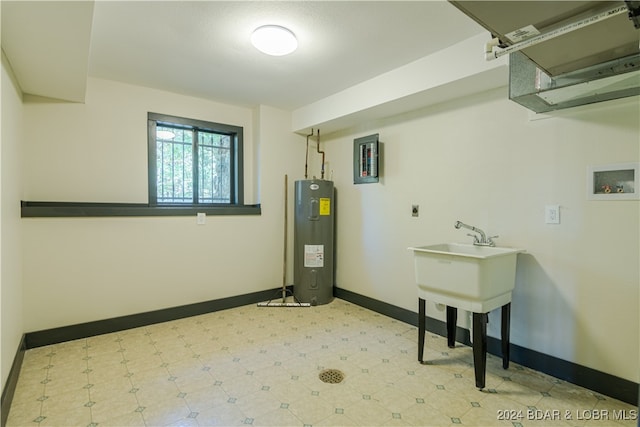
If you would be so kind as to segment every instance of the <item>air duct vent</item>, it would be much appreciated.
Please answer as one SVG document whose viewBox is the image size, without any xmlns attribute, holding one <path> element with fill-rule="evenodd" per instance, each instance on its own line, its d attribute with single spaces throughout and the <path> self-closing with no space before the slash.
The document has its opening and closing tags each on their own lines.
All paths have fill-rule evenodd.
<svg viewBox="0 0 640 427">
<path fill-rule="evenodd" d="M 640 54 L 633 55 L 552 77 L 539 68 L 525 55 L 519 52 L 510 53 L 510 64 L 509 95 L 510 99 L 536 112 L 540 113 L 631 96 L 640 95 Z"/>
<path fill-rule="evenodd" d="M 490 32 L 484 51 L 487 58 L 495 57 L 499 54 L 510 54 L 510 99 L 536 112 L 544 112 L 630 96 L 640 95 L 640 34 L 638 22 L 640 11 L 640 1 L 545 1 L 543 7 L 539 1 L 497 1 L 449 0 L 451 4 L 476 21 Z"/>
</svg>

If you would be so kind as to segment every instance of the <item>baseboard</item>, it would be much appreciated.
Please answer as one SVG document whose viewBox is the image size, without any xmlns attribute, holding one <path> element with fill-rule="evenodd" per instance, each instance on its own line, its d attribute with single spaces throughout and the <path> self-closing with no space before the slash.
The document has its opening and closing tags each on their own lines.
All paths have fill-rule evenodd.
<svg viewBox="0 0 640 427">
<path fill-rule="evenodd" d="M 631 381 L 561 359 L 520 346 L 511 343 L 510 348 L 510 360 L 521 365 L 602 394 L 619 400 L 635 406 L 639 404 L 639 384 Z M 399 320 L 417 327 L 418 323 L 418 313 L 414 312 L 340 288 L 334 288 L 334 295 L 339 298 L 395 319 Z M 431 332 L 446 337 L 446 322 L 427 317 L 426 322 L 426 329 Z M 487 337 L 488 353 L 501 357 L 500 339 Z M 471 345 L 469 331 L 458 327 L 456 333 L 457 341 L 467 345 Z"/>
<path fill-rule="evenodd" d="M 14 359 L 0 398 L 0 426 L 4 427 L 6 424 L 16 388 L 20 371 L 26 350 L 26 342 L 25 335 L 23 335 Z"/>
<path fill-rule="evenodd" d="M 8 408 L 10 404 L 25 350 L 42 346 L 159 323 L 265 301 L 271 298 L 277 299 L 281 288 L 277 288 L 258 292 L 126 316 L 28 333 L 24 336 L 2 396 L 2 408 Z M 637 383 L 551 356 L 513 344 L 511 344 L 511 360 L 516 363 L 633 405 L 638 405 L 639 387 Z M 418 313 L 336 287 L 333 292 L 336 297 L 414 326 L 418 325 Z M 427 330 L 438 335 L 446 336 L 446 323 L 439 320 L 427 317 L 426 326 Z M 500 357 L 500 340 L 488 336 L 488 352 Z M 471 346 L 469 330 L 457 328 L 457 341 Z M 16 375 L 11 389 L 12 375 Z"/>
<path fill-rule="evenodd" d="M 189 317 L 260 302 L 274 298 L 278 298 L 281 293 L 281 287 L 247 294 L 163 309 L 102 320 L 26 333 L 26 348 L 29 349 L 104 334 L 111 333 L 133 328 Z"/>
</svg>

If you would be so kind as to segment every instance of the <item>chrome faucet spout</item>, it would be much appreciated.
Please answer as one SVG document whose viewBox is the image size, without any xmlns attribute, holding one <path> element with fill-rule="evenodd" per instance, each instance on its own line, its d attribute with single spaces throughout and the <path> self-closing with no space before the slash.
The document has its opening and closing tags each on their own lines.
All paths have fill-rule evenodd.
<svg viewBox="0 0 640 427">
<path fill-rule="evenodd" d="M 474 239 L 474 245 L 485 246 L 496 246 L 491 237 L 487 238 L 487 237 L 484 231 L 476 227 L 460 222 L 462 221 L 457 221 L 454 225 L 455 229 L 465 228 L 470 230 L 479 234 L 480 235 L 479 239 L 477 236 L 471 235 Z M 493 236 L 496 237 L 498 236 Z"/>
</svg>

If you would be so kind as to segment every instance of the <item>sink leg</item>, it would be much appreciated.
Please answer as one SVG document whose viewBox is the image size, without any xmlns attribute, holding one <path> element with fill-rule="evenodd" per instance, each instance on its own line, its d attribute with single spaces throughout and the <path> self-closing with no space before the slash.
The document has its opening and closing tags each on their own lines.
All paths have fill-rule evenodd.
<svg viewBox="0 0 640 427">
<path fill-rule="evenodd" d="M 423 362 L 424 348 L 425 335 L 426 319 L 426 313 L 425 300 L 419 297 L 419 303 L 418 336 L 418 360 L 421 364 Z"/>
<path fill-rule="evenodd" d="M 457 317 L 457 307 L 446 306 L 446 318 L 447 334 L 448 348 L 455 348 L 456 335 Z"/>
<path fill-rule="evenodd" d="M 511 303 L 508 303 L 502 306 L 501 313 L 501 334 L 502 356 L 502 363 L 503 369 L 508 369 L 509 365 L 510 355 L 510 321 Z"/>
<path fill-rule="evenodd" d="M 488 317 L 487 313 L 477 313 L 473 312 L 473 353 L 476 385 L 476 387 L 482 390 L 485 386 L 486 366 L 487 336 L 486 332 Z"/>
</svg>

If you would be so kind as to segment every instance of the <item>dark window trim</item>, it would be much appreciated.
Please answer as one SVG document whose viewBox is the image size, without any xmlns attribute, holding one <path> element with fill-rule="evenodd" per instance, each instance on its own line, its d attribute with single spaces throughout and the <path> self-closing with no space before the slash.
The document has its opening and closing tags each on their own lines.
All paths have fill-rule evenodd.
<svg viewBox="0 0 640 427">
<path fill-rule="evenodd" d="M 228 205 L 224 203 L 224 206 L 243 205 L 244 199 L 244 177 L 243 158 L 244 154 L 243 147 L 244 143 L 243 138 L 243 128 L 239 126 L 224 124 L 162 114 L 150 112 L 148 114 L 148 178 L 149 204 L 152 206 L 164 207 L 168 205 L 164 204 L 158 204 L 157 199 L 156 176 L 157 176 L 156 155 L 156 141 L 155 136 L 157 123 L 166 124 L 170 126 L 181 125 L 187 128 L 225 134 L 231 136 L 232 140 L 231 189 L 233 199 L 233 203 Z M 205 204 L 192 204 L 193 207 L 202 206 L 208 206 Z"/>
<path fill-rule="evenodd" d="M 227 205 L 215 206 L 211 205 L 193 206 L 152 206 L 148 204 L 124 203 L 89 203 L 21 201 L 21 217 L 25 218 L 42 217 L 119 217 L 152 216 L 195 216 L 199 213 L 204 213 L 209 216 L 218 215 L 261 215 L 261 205 Z"/>
<path fill-rule="evenodd" d="M 133 217 L 156 216 L 195 216 L 199 213 L 204 213 L 211 216 L 261 215 L 261 204 L 244 205 L 244 170 L 242 166 L 243 152 L 243 128 L 236 126 L 203 121 L 148 112 L 148 131 L 153 129 L 148 135 L 155 135 L 156 122 L 188 127 L 228 134 L 234 136 L 234 147 L 236 154 L 232 168 L 236 168 L 238 173 L 232 172 L 232 189 L 235 193 L 236 203 L 228 204 L 210 204 L 176 205 L 162 204 L 158 205 L 156 200 L 151 200 L 156 197 L 155 187 L 156 165 L 151 150 L 155 148 L 155 138 L 148 137 L 148 149 L 149 203 L 109 203 L 21 201 L 21 217 L 25 218 L 46 217 Z"/>
</svg>

